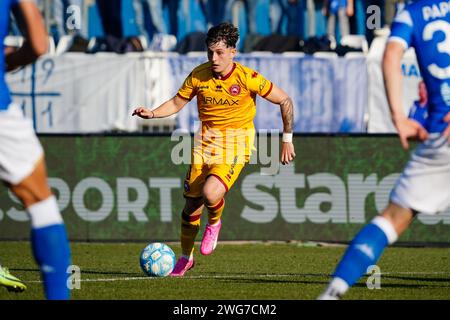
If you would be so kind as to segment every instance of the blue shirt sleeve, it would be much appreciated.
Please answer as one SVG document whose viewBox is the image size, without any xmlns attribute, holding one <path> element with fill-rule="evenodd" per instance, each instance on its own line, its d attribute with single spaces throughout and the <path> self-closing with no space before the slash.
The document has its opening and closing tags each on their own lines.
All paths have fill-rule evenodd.
<svg viewBox="0 0 450 320">
<path fill-rule="evenodd" d="M 413 27 L 414 27 L 412 18 L 408 10 L 406 9 L 398 13 L 399 14 L 395 18 L 391 28 L 391 33 L 389 37 L 388 41 L 396 41 L 402 43 L 406 50 L 411 45 L 412 41 Z"/>
</svg>

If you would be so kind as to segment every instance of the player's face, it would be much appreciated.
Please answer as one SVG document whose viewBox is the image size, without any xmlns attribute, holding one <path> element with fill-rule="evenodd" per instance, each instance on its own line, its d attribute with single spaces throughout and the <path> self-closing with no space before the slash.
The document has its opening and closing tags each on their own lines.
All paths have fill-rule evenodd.
<svg viewBox="0 0 450 320">
<path fill-rule="evenodd" d="M 212 64 L 212 71 L 219 75 L 224 76 L 231 70 L 233 64 L 233 60 L 236 54 L 236 48 L 229 47 L 222 41 L 209 45 L 208 50 L 208 59 Z"/>
</svg>

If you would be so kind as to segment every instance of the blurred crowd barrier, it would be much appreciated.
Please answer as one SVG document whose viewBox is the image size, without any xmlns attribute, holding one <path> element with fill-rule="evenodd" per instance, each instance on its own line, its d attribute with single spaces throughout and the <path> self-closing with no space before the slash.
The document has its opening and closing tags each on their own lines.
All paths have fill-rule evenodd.
<svg viewBox="0 0 450 320">
<path fill-rule="evenodd" d="M 106 52 L 91 54 L 71 51 L 61 55 L 49 54 L 39 59 L 37 63 L 6 75 L 15 102 L 21 105 L 26 116 L 32 119 L 38 133 L 85 133 L 118 131 L 129 132 L 171 132 L 176 129 L 192 133 L 198 124 L 196 98 L 177 114 L 165 119 L 144 120 L 129 116 L 136 106 L 156 107 L 168 99 L 174 96 L 186 77 L 194 67 L 206 61 L 206 52 L 193 52 L 183 55 L 177 53 L 144 51 L 121 54 Z M 375 37 L 367 55 L 363 52 L 349 52 L 342 57 L 333 52 L 317 52 L 311 55 L 300 52 L 286 52 L 279 54 L 268 52 L 255 52 L 238 55 L 236 60 L 259 72 L 287 92 L 293 99 L 295 108 L 294 117 L 294 131 L 300 133 L 395 133 L 390 117 L 381 70 L 381 61 L 387 37 Z M 417 86 L 421 78 L 414 51 L 409 49 L 402 60 L 403 84 L 403 103 L 406 115 L 418 96 Z M 257 130 L 283 129 L 279 107 L 258 96 L 255 123 Z"/>
<path fill-rule="evenodd" d="M 195 99 L 177 114 L 167 119 L 143 120 L 131 116 L 132 110 L 138 106 L 156 107 L 166 100 L 174 96 L 184 80 L 194 67 L 206 61 L 205 53 L 183 55 L 145 52 L 120 55 L 109 53 L 100 53 L 92 55 L 77 53 L 69 53 L 59 56 L 45 56 L 34 65 L 10 74 L 7 79 L 15 102 L 21 105 L 26 115 L 33 119 L 37 133 L 85 133 L 118 131 L 133 132 L 140 131 L 165 132 L 177 129 L 191 132 L 195 130 L 198 119 Z M 367 61 L 363 54 L 345 58 L 325 54 L 314 56 L 296 52 L 281 54 L 256 53 L 239 55 L 237 61 L 256 70 L 283 89 L 292 97 L 294 104 L 294 132 L 366 132 L 368 89 Z M 280 108 L 258 97 L 255 124 L 257 130 L 283 129 Z"/>
</svg>

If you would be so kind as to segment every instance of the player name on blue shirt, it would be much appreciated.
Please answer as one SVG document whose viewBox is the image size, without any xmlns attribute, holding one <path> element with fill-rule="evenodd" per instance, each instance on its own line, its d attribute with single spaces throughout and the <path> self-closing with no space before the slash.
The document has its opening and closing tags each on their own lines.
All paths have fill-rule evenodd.
<svg viewBox="0 0 450 320">
<path fill-rule="evenodd" d="M 424 6 L 422 9 L 423 18 L 426 22 L 427 21 L 431 19 L 442 18 L 446 16 L 450 11 L 450 1 L 445 1 L 447 2 L 442 2 L 438 4 L 434 4 L 430 6 Z"/>
</svg>

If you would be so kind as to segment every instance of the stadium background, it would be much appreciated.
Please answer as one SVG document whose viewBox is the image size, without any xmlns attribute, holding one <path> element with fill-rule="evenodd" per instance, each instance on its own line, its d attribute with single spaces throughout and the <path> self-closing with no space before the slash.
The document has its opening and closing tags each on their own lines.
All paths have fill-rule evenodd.
<svg viewBox="0 0 450 320">
<path fill-rule="evenodd" d="M 176 142 L 171 136 L 172 132 L 192 133 L 196 125 L 195 101 L 190 103 L 177 117 L 152 121 L 141 121 L 130 116 L 132 108 L 141 104 L 155 107 L 173 95 L 192 67 L 206 59 L 206 53 L 197 51 L 184 54 L 162 47 L 149 46 L 145 51 L 124 53 L 102 52 L 89 53 L 72 51 L 74 39 L 81 34 L 95 42 L 104 35 L 94 1 L 88 1 L 80 12 L 85 13 L 80 33 L 67 31 L 66 38 L 53 36 L 54 23 L 47 14 L 47 24 L 55 46 L 34 65 L 8 75 L 8 80 L 14 99 L 32 120 L 46 150 L 50 180 L 66 220 L 70 239 L 85 241 L 173 241 L 178 240 L 180 211 L 183 204 L 181 187 L 187 164 L 176 165 L 169 160 Z M 357 18 L 352 23 L 352 28 L 359 36 L 349 38 L 348 53 L 343 55 L 330 47 L 311 53 L 302 50 L 283 52 L 241 52 L 239 60 L 254 68 L 286 90 L 295 100 L 295 142 L 297 157 L 292 166 L 284 167 L 274 176 L 260 175 L 261 163 L 248 166 L 227 198 L 224 220 L 228 226 L 221 235 L 222 240 L 288 240 L 346 242 L 368 221 L 386 205 L 389 191 L 408 156 L 400 147 L 389 118 L 380 69 L 380 61 L 387 35 L 387 27 L 370 32 L 359 24 L 365 8 L 357 1 Z M 5 187 L 0 192 L 0 238 L 4 240 L 28 240 L 28 217 Z M 447 243 L 449 239 L 450 210 L 436 217 L 421 216 L 400 240 L 409 243 Z M 405 112 L 417 97 L 416 87 L 420 77 L 413 52 L 408 51 L 403 61 Z M 190 32 L 204 32 L 207 26 L 199 8 L 199 1 L 182 1 L 189 6 L 190 19 L 184 19 L 179 11 L 180 23 L 176 41 L 181 42 Z M 282 129 L 278 108 L 259 100 L 256 124 L 261 136 L 267 130 Z M 124 38 L 138 36 L 131 0 L 123 0 L 121 16 Z M 245 40 L 246 33 L 244 6 L 237 16 Z M 267 19 L 267 1 L 261 1 L 258 19 Z M 318 18 L 316 36 L 324 35 L 324 22 Z M 52 12 L 51 1 L 44 1 L 44 13 Z M 9 44 L 20 41 L 12 32 Z M 269 33 L 259 21 L 263 36 Z M 305 41 L 307 34 L 298 34 L 299 39 Z M 337 46 L 344 40 L 337 37 Z"/>
</svg>

